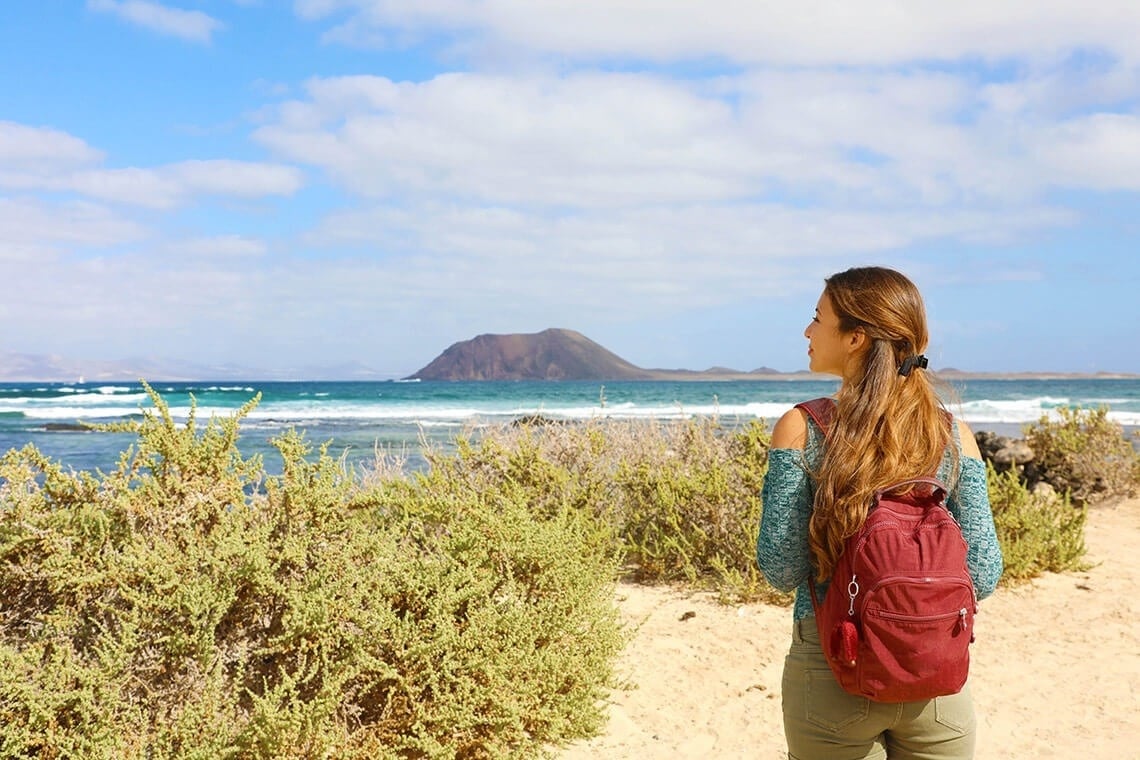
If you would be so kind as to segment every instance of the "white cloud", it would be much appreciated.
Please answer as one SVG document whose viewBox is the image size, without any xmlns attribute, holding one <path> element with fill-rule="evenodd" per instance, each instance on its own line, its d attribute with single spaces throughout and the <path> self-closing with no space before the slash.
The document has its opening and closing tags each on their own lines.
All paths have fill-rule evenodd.
<svg viewBox="0 0 1140 760">
<path fill-rule="evenodd" d="M 58 189 L 70 189 L 85 196 L 105 201 L 155 208 L 171 208 L 184 198 L 184 189 L 163 176 L 161 172 L 150 169 L 134 168 L 93 170 L 59 177 L 46 186 Z"/>
<path fill-rule="evenodd" d="M 252 198 L 273 195 L 290 195 L 298 190 L 302 184 L 301 171 L 289 166 L 228 160 L 194 160 L 169 165 L 159 170 L 188 192 L 205 194 Z"/>
<path fill-rule="evenodd" d="M 723 207 L 698 205 L 666 209 L 618 209 L 581 214 L 537 214 L 510 210 L 434 205 L 376 209 L 330 215 L 308 241 L 310 248 L 335 250 L 347 246 L 386 251 L 394 269 L 418 273 L 416 290 L 438 283 L 442 271 L 457 279 L 474 298 L 529 305 L 535 309 L 590 308 L 600 316 L 630 320 L 634 315 L 704 307 L 757 294 L 780 295 L 794 276 L 774 278 L 774 268 L 794 269 L 793 262 L 857 255 L 884 256 L 900 249 L 953 239 L 1004 241 L 1032 232 L 1073 222 L 1070 213 L 1040 207 L 1022 210 L 897 212 L 791 208 L 774 204 L 741 204 Z"/>
<path fill-rule="evenodd" d="M 8 121 L 0 121 L 0 173 L 34 171 L 44 167 L 53 171 L 95 164 L 102 160 L 103 154 L 80 139 L 61 131 L 46 127 L 34 127 Z"/>
<path fill-rule="evenodd" d="M 1019 0 L 997 3 L 968 0 L 949 4 L 940 0 L 827 0 L 807 4 L 794 0 L 759 3 L 742 0 L 604 0 L 420 0 L 414 4 L 397 0 L 302 0 L 295 5 L 300 16 L 313 21 L 335 16 L 338 24 L 329 39 L 394 38 L 405 32 L 442 32 L 470 47 L 501 50 L 521 49 L 587 59 L 636 58 L 660 61 L 721 58 L 748 64 L 763 63 L 802 65 L 887 65 L 913 61 L 1052 57 L 1083 49 L 1100 49 L 1123 58 L 1135 60 L 1135 39 L 1140 36 L 1140 12 L 1133 0 L 1103 0 L 1094 4 L 1072 0 Z"/>
<path fill-rule="evenodd" d="M 1131 166 L 1128 119 L 1140 95 L 1140 63 L 1133 40 L 1140 36 L 1140 7 L 1129 0 L 984 3 L 886 0 L 771 3 L 553 0 L 426 0 L 413 4 L 388 0 L 302 0 L 294 6 L 303 19 L 332 21 L 345 34 L 411 35 L 461 47 L 468 61 L 495 71 L 495 57 L 551 53 L 563 76 L 528 67 L 529 74 L 454 73 L 417 83 L 364 77 L 312 80 L 307 100 L 289 103 L 256 137 L 289 157 L 322 167 L 353 192 L 382 198 L 417 192 L 501 204 L 597 205 L 718 201 L 781 192 L 810 202 L 933 205 L 1026 204 L 1052 187 L 1134 188 L 1134 180 L 1110 173 L 1114 145 Z M 664 62 L 729 60 L 744 68 L 733 76 L 575 71 L 572 61 L 612 63 L 639 59 Z"/>
<path fill-rule="evenodd" d="M 589 72 L 555 75 L 445 74 L 420 84 L 360 76 L 309 81 L 307 100 L 286 102 L 255 134 L 256 139 L 289 160 L 317 166 L 353 193 L 376 198 L 445 198 L 467 203 L 535 208 L 549 206 L 585 209 L 743 202 L 788 195 L 813 206 L 982 207 L 997 205 L 1020 207 L 1066 179 L 1050 146 L 1075 145 L 1076 136 L 1059 133 L 1054 123 L 1034 111 L 1012 112 L 1010 103 L 976 87 L 968 78 L 945 73 L 763 71 L 707 82 L 672 81 L 661 75 Z M 1105 125 L 1081 138 L 1080 150 L 1110 158 L 1113 145 L 1128 154 L 1126 129 L 1117 118 L 1109 136 Z M 1085 173 L 1079 185 L 1112 189 L 1122 180 L 1101 173 Z"/>
<path fill-rule="evenodd" d="M 1132 115 L 1100 113 L 1058 124 L 1040 135 L 1036 147 L 1039 159 L 1053 170 L 1052 179 L 1058 186 L 1131 191 L 1140 191 L 1140 117 Z"/>
<path fill-rule="evenodd" d="M 220 21 L 200 11 L 185 10 L 143 0 L 87 0 L 87 6 L 90 10 L 112 14 L 128 22 L 161 34 L 180 38 L 187 41 L 201 43 L 210 43 L 214 33 L 224 26 Z"/>
<path fill-rule="evenodd" d="M 170 261 L 150 253 L 133 255 L 64 257 L 18 272 L 19 293 L 4 304 L 13 315 L 39 315 L 38 319 L 23 318 L 19 338 L 29 351 L 48 350 L 79 357 L 97 355 L 106 358 L 147 355 L 160 356 L 209 356 L 214 344 L 232 349 L 228 327 L 240 327 L 242 321 L 249 318 L 248 277 L 227 266 L 207 267 L 196 261 Z"/>
<path fill-rule="evenodd" d="M 39 246 L 108 246 L 138 241 L 147 235 L 143 227 L 100 205 L 81 201 L 50 205 L 42 201 L 0 198 L 0 247 Z"/>
<path fill-rule="evenodd" d="M 199 238 L 172 242 L 163 246 L 163 252 L 172 257 L 192 259 L 243 259 L 260 257 L 266 253 L 268 247 L 264 241 L 239 235 L 221 235 L 213 237 Z"/>
<path fill-rule="evenodd" d="M 290 159 L 318 165 L 355 192 L 376 196 L 421 192 L 449 194 L 489 202 L 605 207 L 615 205 L 727 199 L 760 192 L 772 177 L 799 184 L 816 181 L 861 185 L 867 180 L 861 167 L 788 160 L 783 145 L 766 143 L 721 100 L 701 93 L 688 86 L 653 76 L 584 74 L 558 78 L 518 78 L 468 74 L 443 75 L 423 84 L 393 83 L 381 78 L 358 77 L 310 82 L 311 101 L 285 104 L 278 121 L 258 129 L 257 139 Z"/>
<path fill-rule="evenodd" d="M 298 169 L 284 165 L 227 160 L 190 160 L 155 167 L 100 168 L 102 153 L 88 146 L 84 141 L 62 132 L 44 128 L 34 128 L 8 122 L 0 122 L 0 188 L 23 191 L 41 190 L 72 193 L 98 200 L 162 209 L 183 205 L 200 196 L 216 196 L 250 198 L 292 195 L 303 185 L 303 175 Z"/>
</svg>

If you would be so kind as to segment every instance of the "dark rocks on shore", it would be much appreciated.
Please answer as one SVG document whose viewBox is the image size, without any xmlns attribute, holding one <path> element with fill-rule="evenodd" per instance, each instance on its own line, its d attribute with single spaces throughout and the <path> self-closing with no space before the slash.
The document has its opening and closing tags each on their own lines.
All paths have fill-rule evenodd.
<svg viewBox="0 0 1140 760">
<path fill-rule="evenodd" d="M 975 436 L 983 460 L 990 463 L 998 473 L 1003 473 L 1015 469 L 1021 482 L 1032 492 L 1047 495 L 1055 494 L 1055 489 L 1047 480 L 1046 476 L 1036 459 L 1035 453 L 1025 439 L 1016 439 L 986 431 L 978 431 Z"/>
<path fill-rule="evenodd" d="M 79 423 L 53 423 L 46 423 L 43 427 L 44 430 L 50 432 L 92 432 L 92 428 Z"/>
<path fill-rule="evenodd" d="M 552 418 L 539 414 L 530 414 L 515 419 L 511 421 L 511 425 L 515 427 L 530 426 L 537 426 L 541 427 L 550 426 L 564 425 L 566 421 Z"/>
</svg>

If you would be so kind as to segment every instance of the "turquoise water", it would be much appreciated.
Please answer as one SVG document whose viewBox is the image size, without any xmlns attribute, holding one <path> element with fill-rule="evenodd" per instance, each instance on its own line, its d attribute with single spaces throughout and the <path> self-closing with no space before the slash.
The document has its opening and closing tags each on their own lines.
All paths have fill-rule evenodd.
<svg viewBox="0 0 1140 760">
<path fill-rule="evenodd" d="M 404 453 L 415 467 L 423 440 L 445 443 L 462 430 L 503 423 L 524 415 L 537 414 L 556 419 L 581 420 L 603 417 L 623 419 L 670 419 L 713 414 L 727 421 L 774 420 L 800 400 L 835 392 L 836 381 L 748 381 L 622 382 L 326 382 L 156 383 L 155 388 L 163 395 L 176 419 L 186 419 L 193 394 L 201 419 L 231 413 L 259 393 L 262 401 L 242 425 L 242 453 L 263 453 L 272 472 L 274 453 L 268 440 L 290 428 L 302 429 L 314 443 L 332 442 L 330 451 L 358 461 L 372 461 L 376 447 Z M 110 422 L 131 418 L 152 405 L 141 386 L 133 384 L 93 384 L 0 383 L 0 452 L 32 443 L 47 455 L 75 469 L 110 469 L 133 439 L 130 435 L 75 430 L 78 422 Z M 957 384 L 949 407 L 976 429 L 1012 434 L 1061 406 L 1108 407 L 1110 417 L 1130 429 L 1140 425 L 1140 379 L 1073 380 L 972 380 Z"/>
</svg>

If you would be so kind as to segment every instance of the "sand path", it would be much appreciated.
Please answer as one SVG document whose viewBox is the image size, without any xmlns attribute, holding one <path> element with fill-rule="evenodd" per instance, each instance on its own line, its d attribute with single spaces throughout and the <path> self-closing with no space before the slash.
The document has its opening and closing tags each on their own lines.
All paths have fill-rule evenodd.
<svg viewBox="0 0 1140 760">
<path fill-rule="evenodd" d="M 1086 532 L 1088 559 L 1095 566 L 1085 572 L 1048 575 L 1022 587 L 1000 589 L 980 606 L 971 675 L 979 721 L 978 759 L 1077 758 L 1084 760 L 1140 760 L 1140 498 L 1091 509 Z M 779 692 L 782 661 L 790 639 L 790 610 L 763 605 L 723 606 L 705 596 L 670 589 L 621 586 L 618 597 L 624 619 L 638 630 L 617 665 L 626 686 L 613 693 L 605 735 L 569 746 L 559 753 L 560 760 L 643 758 L 754 758 L 770 760 L 785 758 Z"/>
</svg>

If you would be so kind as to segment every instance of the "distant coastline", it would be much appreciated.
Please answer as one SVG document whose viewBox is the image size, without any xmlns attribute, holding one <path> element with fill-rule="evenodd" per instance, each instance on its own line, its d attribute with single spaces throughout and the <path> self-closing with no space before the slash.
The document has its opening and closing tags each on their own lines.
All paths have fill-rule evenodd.
<svg viewBox="0 0 1140 760">
<path fill-rule="evenodd" d="M 652 374 L 651 380 L 697 381 L 736 380 L 779 381 L 827 380 L 836 379 L 830 376 L 804 371 L 783 372 L 779 371 L 737 371 L 724 369 L 710 370 L 674 370 L 652 369 L 646 371 Z M 932 371 L 936 376 L 944 380 L 1009 380 L 1014 381 L 1037 380 L 1089 380 L 1140 379 L 1140 374 L 1107 372 L 1084 373 L 1070 372 L 1002 372 L 966 371 L 954 369 Z"/>
<path fill-rule="evenodd" d="M 137 371 L 89 372 L 84 376 L 58 373 L 15 373 L 6 371 L 0 365 L 0 382 L 90 385 L 113 383 L 160 382 L 195 383 L 234 382 L 250 383 L 263 382 L 410 382 L 397 374 L 370 371 L 339 374 L 318 367 L 309 372 L 275 371 L 253 369 L 236 372 L 204 370 L 200 373 L 151 373 L 141 369 Z M 773 371 L 759 372 L 726 370 L 648 369 L 642 378 L 583 378 L 577 379 L 605 382 L 669 381 L 678 382 L 723 382 L 740 381 L 771 382 L 816 380 L 820 381 L 835 380 L 832 376 L 802 371 Z M 1076 380 L 1140 380 L 1140 374 L 1109 372 L 1084 373 L 1070 372 L 998 372 L 943 370 L 931 372 L 938 378 L 949 381 L 987 380 L 991 381 Z M 467 382 L 512 382 L 508 380 L 470 380 Z M 560 382 L 553 378 L 546 382 Z"/>
<path fill-rule="evenodd" d="M 95 384 L 137 382 L 141 379 L 151 382 L 379 382 L 403 379 L 400 373 L 383 372 L 357 362 L 334 365 L 271 370 L 253 367 L 196 365 L 192 363 L 158 358 L 136 358 L 121 360 L 93 360 L 69 359 L 58 356 L 6 353 L 0 352 L 0 382 L 34 383 Z M 622 380 L 677 381 L 783 381 L 828 380 L 833 378 L 804 370 L 782 371 L 766 367 L 752 370 L 716 367 L 703 370 L 683 369 L 638 369 L 638 377 L 607 377 L 602 373 L 595 377 L 573 378 L 613 382 Z M 1108 371 L 1088 372 L 1028 371 L 1015 372 L 962 370 L 947 368 L 933 371 L 936 376 L 947 381 L 972 380 L 1088 380 L 1139 379 L 1140 374 Z"/>
<path fill-rule="evenodd" d="M 730 369 L 648 369 L 655 381 L 703 381 L 757 381 L 821 381 L 834 378 L 829 375 L 821 375 L 807 371 L 738 371 Z M 988 381 L 1037 381 L 1056 381 L 1060 379 L 1081 379 L 1085 381 L 1100 379 L 1140 379 L 1140 374 L 1130 373 L 1109 373 L 1105 370 L 1098 373 L 1058 373 L 1054 371 L 1018 371 L 1014 373 L 1003 373 L 999 371 L 973 371 L 958 369 L 933 370 L 934 375 L 947 381 L 958 381 L 962 379 L 984 379 Z"/>
</svg>

